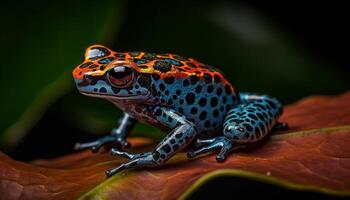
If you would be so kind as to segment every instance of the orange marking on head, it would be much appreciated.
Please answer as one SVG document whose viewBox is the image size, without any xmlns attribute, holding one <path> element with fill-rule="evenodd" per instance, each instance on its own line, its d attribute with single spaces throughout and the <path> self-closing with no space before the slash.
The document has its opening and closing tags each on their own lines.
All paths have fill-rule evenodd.
<svg viewBox="0 0 350 200">
<path fill-rule="evenodd" d="M 211 69 L 201 68 L 204 66 L 208 66 L 192 58 L 187 58 L 187 60 L 176 59 L 174 56 L 179 56 L 175 54 L 157 54 L 157 58 L 168 58 L 176 60 L 184 64 L 181 66 L 172 65 L 171 70 L 164 73 L 154 69 L 154 64 L 158 59 L 150 61 L 144 64 L 137 65 L 137 64 L 133 62 L 133 59 L 142 59 L 146 52 L 141 52 L 136 56 L 131 56 L 129 52 L 117 52 L 113 51 L 108 48 L 101 45 L 92 45 L 86 49 L 85 54 L 85 58 L 84 62 L 79 65 L 73 70 L 73 74 L 74 78 L 79 79 L 83 79 L 84 74 L 87 73 L 93 76 L 101 76 L 105 74 L 109 69 L 117 65 L 127 65 L 131 66 L 134 70 L 140 73 L 147 73 L 151 74 L 154 73 L 159 74 L 162 79 L 171 76 L 175 78 L 185 78 L 191 75 L 197 75 L 201 80 L 205 73 L 210 74 L 214 83 L 214 75 L 218 76 L 223 84 L 227 84 L 231 86 L 233 91 L 236 91 L 234 87 L 226 80 L 220 72 L 216 72 Z M 110 53 L 104 57 L 102 51 L 102 56 L 92 60 L 87 58 L 90 56 L 95 54 L 91 53 L 89 56 L 89 52 L 96 48 L 100 48 L 106 50 Z M 107 64 L 100 64 L 97 62 L 107 57 L 111 57 L 116 59 Z M 89 62 L 98 66 L 96 69 L 90 67 L 80 68 L 80 66 Z M 101 71 L 100 66 L 104 66 Z M 121 53 L 125 56 L 120 56 Z M 140 66 L 147 66 L 146 68 Z"/>
</svg>

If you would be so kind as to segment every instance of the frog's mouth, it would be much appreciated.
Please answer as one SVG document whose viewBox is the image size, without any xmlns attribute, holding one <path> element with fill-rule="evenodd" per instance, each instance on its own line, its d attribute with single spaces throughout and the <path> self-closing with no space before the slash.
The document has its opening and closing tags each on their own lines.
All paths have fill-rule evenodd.
<svg viewBox="0 0 350 200">
<path fill-rule="evenodd" d="M 146 93 L 142 94 L 128 94 L 127 96 L 125 95 L 116 95 L 106 94 L 96 93 L 84 91 L 78 91 L 82 94 L 86 96 L 94 97 L 99 98 L 109 99 L 116 100 L 125 100 L 142 99 L 146 99 L 150 96 L 150 92 L 148 90 Z"/>
</svg>

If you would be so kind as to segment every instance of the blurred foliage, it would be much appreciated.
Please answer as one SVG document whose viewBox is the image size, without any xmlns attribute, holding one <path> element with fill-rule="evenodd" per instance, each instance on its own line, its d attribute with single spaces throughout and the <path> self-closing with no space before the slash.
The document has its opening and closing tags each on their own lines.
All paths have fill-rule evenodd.
<svg viewBox="0 0 350 200">
<path fill-rule="evenodd" d="M 28 131 L 41 115 L 47 106 L 55 101 L 59 96 L 71 91 L 72 87 L 71 69 L 80 62 L 81 54 L 88 45 L 97 42 L 110 43 L 114 37 L 113 33 L 118 27 L 121 16 L 121 5 L 113 1 L 106 1 L 102 4 L 95 1 L 64 1 L 42 3 L 37 6 L 31 2 L 22 2 L 18 4 L 14 2 L 2 5 L 2 21 L 1 42 L 2 46 L 1 51 L 2 58 L 0 80 L 0 86 L 3 94 L 1 99 L 0 108 L 1 112 L 0 117 L 0 139 L 8 145 L 12 146 Z M 53 128 L 60 123 L 52 123 Z"/>
<path fill-rule="evenodd" d="M 112 104 L 104 100 L 85 97 L 74 90 L 70 72 L 78 63 L 86 47 L 91 44 L 104 43 L 116 51 L 143 50 L 153 52 L 171 52 L 193 57 L 203 62 L 220 68 L 239 90 L 266 93 L 276 96 L 286 103 L 290 103 L 304 96 L 315 94 L 335 94 L 349 89 L 350 81 L 340 68 L 335 68 L 326 62 L 315 58 L 303 44 L 283 29 L 280 24 L 267 17 L 263 13 L 244 3 L 221 1 L 204 2 L 196 1 L 135 1 L 61 2 L 43 4 L 37 7 L 31 4 L 18 6 L 6 14 L 5 27 L 0 38 L 4 46 L 2 54 L 5 58 L 1 65 L 1 88 L 5 95 L 1 100 L 0 134 L 6 133 L 17 141 L 27 132 L 50 104 L 54 102 L 59 109 L 54 109 L 64 118 L 59 120 L 68 121 L 71 126 L 89 134 L 106 134 L 112 127 L 121 113 Z M 156 128 L 139 124 L 134 132 L 138 135 L 151 137 L 159 140 L 163 135 Z M 52 126 L 58 125 L 56 121 L 51 121 Z M 58 96 L 63 96 L 56 102 Z M 16 72 L 12 70 L 15 66 Z"/>
<path fill-rule="evenodd" d="M 224 2 L 215 3 L 192 2 L 178 2 L 177 6 L 170 6 L 169 3 L 158 4 L 157 1 L 137 2 L 128 2 L 128 14 L 112 48 L 117 51 L 127 51 L 140 50 L 159 53 L 166 52 L 173 52 L 183 55 L 193 57 L 203 62 L 214 66 L 218 66 L 240 91 L 250 91 L 271 94 L 289 103 L 305 96 L 315 94 L 337 93 L 347 89 L 350 82 L 342 71 L 315 60 L 300 44 L 283 31 L 278 29 L 278 25 L 269 21 L 256 11 L 243 4 L 235 4 Z M 85 97 L 80 97 L 74 92 L 64 105 L 71 106 L 68 110 L 75 109 L 77 116 L 72 120 L 81 119 L 80 126 L 91 130 L 91 126 L 100 133 L 107 133 L 115 122 L 117 112 L 111 103 L 98 100 L 89 100 Z M 157 129 L 138 125 L 135 131 L 139 136 L 146 136 L 161 139 L 162 136 Z M 156 12 L 144 12 L 144 10 L 150 10 Z"/>
<path fill-rule="evenodd" d="M 280 28 L 280 25 L 275 23 L 254 8 L 242 3 L 232 3 L 225 1 L 219 1 L 209 3 L 195 2 L 183 2 L 171 7 L 167 4 L 159 4 L 147 2 L 130 5 L 133 9 L 133 13 L 142 13 L 142 23 L 138 23 L 136 27 L 134 23 L 140 15 L 132 15 L 125 17 L 127 21 L 113 47 L 124 50 L 141 49 L 158 52 L 174 52 L 196 58 L 201 61 L 220 68 L 225 72 L 226 77 L 232 81 L 240 91 L 251 91 L 272 94 L 288 103 L 312 94 L 331 94 L 349 89 L 349 80 L 345 74 L 336 67 L 328 65 L 323 60 L 316 60 L 308 50 L 297 40 Z M 152 8 L 157 6 L 156 12 L 141 12 Z"/>
</svg>

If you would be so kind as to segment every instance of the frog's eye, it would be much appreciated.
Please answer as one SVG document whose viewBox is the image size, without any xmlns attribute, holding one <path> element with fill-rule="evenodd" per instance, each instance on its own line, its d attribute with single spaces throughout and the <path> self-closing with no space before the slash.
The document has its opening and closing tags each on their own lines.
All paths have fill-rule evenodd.
<svg viewBox="0 0 350 200">
<path fill-rule="evenodd" d="M 132 81 L 134 77 L 134 73 L 133 69 L 127 66 L 117 66 L 115 67 L 110 69 L 107 74 L 108 79 L 111 84 L 116 87 L 128 87 L 131 82 L 132 84 Z"/>
<path fill-rule="evenodd" d="M 95 60 L 100 58 L 105 57 L 111 54 L 110 50 L 107 48 L 101 45 L 94 45 L 89 47 L 88 47 L 85 53 L 84 59 L 85 58 L 86 60 L 90 59 L 91 60 Z"/>
</svg>

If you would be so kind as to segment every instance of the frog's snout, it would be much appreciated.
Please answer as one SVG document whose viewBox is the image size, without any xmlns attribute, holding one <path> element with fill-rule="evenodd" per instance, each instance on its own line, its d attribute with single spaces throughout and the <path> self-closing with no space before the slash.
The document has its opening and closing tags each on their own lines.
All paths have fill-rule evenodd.
<svg viewBox="0 0 350 200">
<path fill-rule="evenodd" d="M 75 85 L 79 88 L 80 87 L 86 86 L 89 85 L 89 81 L 85 79 L 80 79 L 74 78 Z"/>
</svg>

